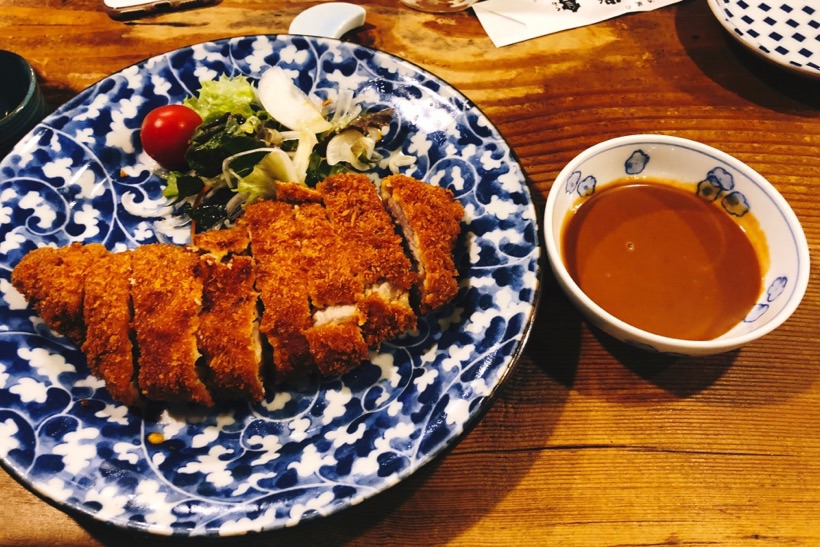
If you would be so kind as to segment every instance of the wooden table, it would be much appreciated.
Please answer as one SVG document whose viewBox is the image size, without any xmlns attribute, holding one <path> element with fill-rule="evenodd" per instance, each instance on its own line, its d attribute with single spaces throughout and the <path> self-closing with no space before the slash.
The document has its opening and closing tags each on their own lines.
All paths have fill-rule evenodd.
<svg viewBox="0 0 820 547">
<path fill-rule="evenodd" d="M 590 329 L 560 293 L 549 271 L 545 271 L 540 309 L 525 355 L 485 417 L 449 453 L 391 490 L 357 507 L 307 525 L 225 544 L 478 545 L 486 544 L 609 545 L 820 545 L 820 269 L 816 263 L 803 304 L 786 324 L 762 340 L 730 354 L 692 359 L 663 357 L 634 351 Z M 813 193 L 820 184 L 820 82 L 793 76 L 743 51 L 721 28 L 703 0 L 685 0 L 679 4 L 649 13 L 641 13 L 496 49 L 471 11 L 440 17 L 413 11 L 393 1 L 358 2 L 367 8 L 367 24 L 348 39 L 401 56 L 444 78 L 474 101 L 498 127 L 519 156 L 532 187 L 539 211 L 561 166 L 584 148 L 609 137 L 653 131 L 694 139 L 722 149 L 755 167 L 783 193 L 802 222 L 813 252 L 820 243 L 820 201 Z M 92 83 L 143 58 L 202 41 L 246 34 L 286 32 L 293 17 L 316 1 L 225 0 L 216 6 L 125 23 L 109 19 L 98 0 L 0 0 L 0 48 L 15 50 L 33 62 L 51 106 L 61 104 Z M 30 493 L 5 473 L 0 473 L 0 545 L 135 545 L 146 541 L 95 523 L 77 521 Z"/>
</svg>

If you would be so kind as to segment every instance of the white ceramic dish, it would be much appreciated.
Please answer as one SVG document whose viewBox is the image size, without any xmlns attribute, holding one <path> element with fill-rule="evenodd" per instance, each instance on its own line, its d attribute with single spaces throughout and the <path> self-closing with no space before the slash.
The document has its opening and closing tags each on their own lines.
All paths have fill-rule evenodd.
<svg viewBox="0 0 820 547">
<path fill-rule="evenodd" d="M 775 2 L 767 2 L 763 0 L 707 0 L 709 7 L 721 24 L 731 36 L 753 52 L 780 66 L 809 77 L 820 78 L 820 4 L 815 0 L 786 0 Z"/>
<path fill-rule="evenodd" d="M 798 306 L 807 288 L 810 266 L 808 244 L 798 219 L 786 201 L 769 182 L 747 165 L 723 152 L 700 143 L 676 137 L 660 135 L 633 135 L 602 142 L 580 153 L 560 172 L 549 194 L 545 211 L 544 234 L 549 261 L 559 283 L 571 300 L 590 322 L 614 337 L 632 345 L 654 351 L 686 355 L 703 355 L 725 352 L 742 346 L 770 332 L 784 322 Z M 770 265 L 765 273 L 763 294 L 744 320 L 722 336 L 708 341 L 681 340 L 657 335 L 637 328 L 611 315 L 585 295 L 569 274 L 562 260 L 562 227 L 568 211 L 581 199 L 590 196 L 610 183 L 627 176 L 640 180 L 646 178 L 670 179 L 686 184 L 695 193 L 704 194 L 702 183 L 708 187 L 711 199 L 721 200 L 726 210 L 735 207 L 731 214 L 737 214 L 737 202 L 744 207 L 742 214 L 751 213 L 758 221 L 767 241 Z"/>
</svg>

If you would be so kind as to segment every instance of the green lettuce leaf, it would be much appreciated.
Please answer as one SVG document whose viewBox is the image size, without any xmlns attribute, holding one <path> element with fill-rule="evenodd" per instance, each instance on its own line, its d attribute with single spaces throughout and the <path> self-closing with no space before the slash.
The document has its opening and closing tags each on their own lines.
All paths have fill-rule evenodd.
<svg viewBox="0 0 820 547">
<path fill-rule="evenodd" d="M 239 180 L 237 186 L 236 191 L 247 196 L 246 204 L 250 204 L 261 199 L 273 199 L 276 195 L 276 182 L 289 182 L 295 180 L 295 173 L 293 164 L 287 154 L 280 150 L 277 150 L 269 153 L 256 164 L 251 173 Z"/>
<path fill-rule="evenodd" d="M 222 173 L 222 163 L 224 159 L 237 153 L 262 147 L 264 143 L 260 142 L 255 136 L 245 132 L 245 120 L 242 116 L 233 114 L 224 114 L 202 124 L 195 132 L 191 140 L 191 144 L 185 155 L 186 161 L 190 167 L 200 175 L 207 177 L 214 177 Z M 249 162 L 248 171 L 260 160 L 263 154 L 253 158 L 248 157 L 244 160 Z"/>
<path fill-rule="evenodd" d="M 252 84 L 243 76 L 229 77 L 223 74 L 218 80 L 202 81 L 199 96 L 186 99 L 183 103 L 194 110 L 205 120 L 227 113 L 236 114 L 248 119 L 255 113 L 251 105 L 256 101 L 256 93 Z"/>
<path fill-rule="evenodd" d="M 175 202 L 180 201 L 188 197 L 197 195 L 204 189 L 205 185 L 202 179 L 197 176 L 189 175 L 174 171 L 171 171 L 166 180 L 166 187 L 162 193 L 165 197 Z"/>
</svg>

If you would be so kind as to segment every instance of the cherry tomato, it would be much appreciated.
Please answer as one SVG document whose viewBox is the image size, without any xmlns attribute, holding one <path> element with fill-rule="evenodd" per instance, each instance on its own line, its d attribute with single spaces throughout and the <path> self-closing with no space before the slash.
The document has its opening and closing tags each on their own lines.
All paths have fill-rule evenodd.
<svg viewBox="0 0 820 547">
<path fill-rule="evenodd" d="M 157 108 L 148 113 L 142 123 L 140 137 L 144 151 L 162 166 L 168 169 L 185 170 L 187 166 L 185 159 L 185 154 L 189 146 L 192 135 L 202 122 L 201 117 L 193 110 L 183 105 L 165 105 Z"/>
</svg>

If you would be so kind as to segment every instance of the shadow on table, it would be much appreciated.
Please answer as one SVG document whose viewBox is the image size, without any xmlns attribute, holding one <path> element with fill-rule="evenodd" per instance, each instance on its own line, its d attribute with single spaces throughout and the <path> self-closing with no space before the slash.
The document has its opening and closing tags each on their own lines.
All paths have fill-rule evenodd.
<svg viewBox="0 0 820 547">
<path fill-rule="evenodd" d="M 539 312 L 538 328 L 534 330 L 527 347 L 529 354 L 533 355 L 542 370 L 556 383 L 567 388 L 573 387 L 579 363 L 583 328 L 583 320 L 579 313 L 562 292 L 548 265 L 544 265 L 546 270 L 542 279 L 542 299 Z"/>
<path fill-rule="evenodd" d="M 545 291 L 553 296 L 547 306 L 541 306 L 546 315 L 547 335 L 534 337 L 530 342 L 530 352 L 538 352 L 550 357 L 541 361 L 545 372 L 561 385 L 583 392 L 593 392 L 604 398 L 621 402 L 656 400 L 669 400 L 690 397 L 708 389 L 720 379 L 734 363 L 736 351 L 716 356 L 685 358 L 650 352 L 622 343 L 584 321 L 580 313 L 555 286 L 555 291 Z M 596 339 L 601 348 L 587 347 L 597 350 L 597 354 L 581 356 L 579 352 L 585 334 Z"/>
<path fill-rule="evenodd" d="M 789 111 L 788 104 L 780 100 L 773 102 L 771 90 L 775 90 L 779 95 L 799 104 L 813 108 L 820 108 L 820 78 L 811 78 L 787 69 L 765 59 L 749 50 L 728 34 L 712 14 L 706 2 L 687 2 L 679 5 L 676 21 L 677 33 L 683 47 L 691 58 L 708 77 L 726 89 L 751 102 L 778 111 Z M 716 41 L 726 50 L 717 56 L 714 48 L 703 47 Z M 727 66 L 740 65 L 729 74 L 725 72 Z"/>
<path fill-rule="evenodd" d="M 601 332 L 596 331 L 596 335 L 607 350 L 625 368 L 624 373 L 628 375 L 634 375 L 638 381 L 647 382 L 658 389 L 656 398 L 667 398 L 671 399 L 686 398 L 700 394 L 715 385 L 728 371 L 735 362 L 738 350 L 711 356 L 685 357 L 654 353 L 635 348 L 616 340 Z M 646 399 L 646 390 L 643 390 L 642 398 Z"/>
<path fill-rule="evenodd" d="M 813 359 L 800 354 L 799 348 L 791 352 L 789 340 L 771 341 L 780 335 L 776 331 L 767 335 L 766 339 L 753 342 L 743 348 L 722 354 L 692 357 L 685 357 L 648 353 L 622 343 L 601 332 L 595 331 L 600 343 L 621 365 L 604 373 L 605 385 L 596 382 L 596 389 L 602 397 L 619 402 L 658 403 L 697 396 L 700 402 L 718 406 L 730 406 L 761 407 L 780 404 L 805 392 L 820 378 L 820 373 Z"/>
</svg>

